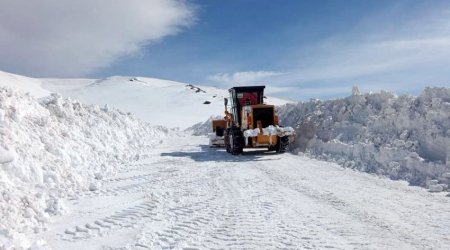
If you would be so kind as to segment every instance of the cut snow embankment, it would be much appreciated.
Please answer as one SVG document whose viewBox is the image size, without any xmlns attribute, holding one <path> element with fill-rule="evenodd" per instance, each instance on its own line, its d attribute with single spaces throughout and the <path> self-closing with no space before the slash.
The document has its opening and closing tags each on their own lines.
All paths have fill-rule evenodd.
<svg viewBox="0 0 450 250">
<path fill-rule="evenodd" d="M 279 108 L 280 120 L 286 125 L 296 127 L 298 137 L 296 149 L 301 152 L 306 152 L 316 158 L 335 161 L 344 166 L 364 171 L 388 176 L 393 179 L 401 179 L 409 181 L 413 185 L 427 186 L 432 191 L 441 191 L 447 189 L 450 179 L 450 88 L 426 88 L 420 96 L 397 96 L 387 92 L 360 95 L 356 89 L 351 97 L 327 101 L 313 100 L 296 104 L 288 104 Z"/>
<path fill-rule="evenodd" d="M 158 143 L 168 130 L 162 127 L 153 127 L 146 123 L 118 111 L 91 105 L 85 105 L 57 95 L 48 96 L 39 101 L 28 94 L 22 94 L 6 88 L 0 88 L 0 235 L 0 248 L 23 248 L 29 246 L 25 235 L 45 229 L 46 223 L 52 215 L 63 213 L 65 208 L 60 198 L 74 196 L 80 191 L 91 189 L 97 185 L 97 180 L 114 173 L 126 162 L 142 157 L 149 147 Z"/>
<path fill-rule="evenodd" d="M 277 107 L 281 125 L 296 127 L 297 141 L 290 149 L 299 152 L 305 152 L 312 157 L 336 162 L 344 166 L 366 172 L 388 176 L 392 179 L 399 179 L 406 180 L 413 185 L 425 186 L 432 191 L 443 191 L 449 189 L 450 179 L 450 88 L 426 88 L 420 96 L 397 96 L 391 93 L 385 92 L 360 95 L 356 89 L 354 95 L 343 99 L 322 101 L 314 100 L 293 104 L 289 103 L 285 105 Z M 211 131 L 211 120 L 216 117 L 212 117 L 205 122 L 197 124 L 188 129 L 194 135 L 205 135 Z"/>
</svg>

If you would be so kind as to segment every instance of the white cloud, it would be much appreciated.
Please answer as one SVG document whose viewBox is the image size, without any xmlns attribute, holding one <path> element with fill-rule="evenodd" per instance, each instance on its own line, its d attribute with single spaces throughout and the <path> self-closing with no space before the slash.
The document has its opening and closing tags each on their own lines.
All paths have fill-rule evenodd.
<svg viewBox="0 0 450 250">
<path fill-rule="evenodd" d="M 236 86 L 237 85 L 261 84 L 265 84 L 261 81 L 267 80 L 272 77 L 281 75 L 284 73 L 269 71 L 242 71 L 244 72 L 224 73 L 218 73 L 214 75 L 208 77 L 209 80 L 217 82 L 223 84 Z"/>
<path fill-rule="evenodd" d="M 124 56 L 136 55 L 144 45 L 160 40 L 167 36 L 176 34 L 193 23 L 195 19 L 194 7 L 182 0 L 137 0 L 121 1 L 99 0 L 79 0 L 75 1 L 65 0 L 0 0 L 0 55 L 0 68 L 20 73 L 38 76 L 76 76 L 85 75 L 107 66 Z"/>
</svg>

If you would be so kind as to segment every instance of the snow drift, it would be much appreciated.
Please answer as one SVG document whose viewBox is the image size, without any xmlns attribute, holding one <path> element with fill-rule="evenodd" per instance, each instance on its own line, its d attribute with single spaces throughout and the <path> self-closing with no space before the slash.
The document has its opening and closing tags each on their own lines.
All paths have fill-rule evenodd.
<svg viewBox="0 0 450 250">
<path fill-rule="evenodd" d="M 288 104 L 279 108 L 280 119 L 283 124 L 296 127 L 298 137 L 295 150 L 307 153 L 314 157 L 326 160 L 336 161 L 344 166 L 364 171 L 388 176 L 393 179 L 401 179 L 409 181 L 412 185 L 434 186 L 430 189 L 446 189 L 449 181 L 450 163 L 450 88 L 427 88 L 417 97 L 404 95 L 400 96 L 385 92 L 360 95 L 358 89 L 354 88 L 352 96 L 342 99 L 322 101 L 318 100 L 312 100 L 295 104 Z M 436 182 L 428 182 L 434 178 Z"/>
<path fill-rule="evenodd" d="M 59 198 L 76 195 L 81 190 L 93 189 L 97 185 L 95 181 L 116 172 L 125 162 L 142 157 L 142 153 L 160 141 L 168 131 L 162 127 L 153 127 L 146 123 L 118 111 L 91 105 L 87 105 L 53 94 L 38 100 L 28 94 L 19 93 L 7 88 L 0 88 L 0 212 L 2 216 L 0 222 L 0 248 L 8 248 L 14 245 L 20 248 L 26 246 L 25 234 L 42 230 L 52 214 L 64 213 L 64 205 Z"/>
</svg>

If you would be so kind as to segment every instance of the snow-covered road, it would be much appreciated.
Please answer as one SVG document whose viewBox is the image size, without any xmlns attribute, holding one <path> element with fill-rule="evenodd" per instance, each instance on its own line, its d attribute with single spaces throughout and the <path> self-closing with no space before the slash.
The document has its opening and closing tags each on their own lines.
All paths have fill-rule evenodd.
<svg viewBox="0 0 450 250">
<path fill-rule="evenodd" d="M 208 148 L 206 137 L 191 137 L 181 133 L 180 137 L 170 137 L 151 151 L 148 157 L 128 166 L 127 170 L 110 179 L 104 180 L 103 186 L 97 191 L 83 193 L 65 201 L 68 213 L 55 218 L 47 231 L 39 234 L 37 238 L 43 238 L 53 249 L 111 249 L 127 247 L 132 249 L 335 249 L 447 249 L 450 244 L 450 198 L 443 193 L 433 194 L 421 188 L 408 186 L 405 182 L 394 181 L 342 168 L 336 165 L 289 154 L 281 155 L 251 151 L 241 156 L 232 156 L 222 150 Z"/>
</svg>

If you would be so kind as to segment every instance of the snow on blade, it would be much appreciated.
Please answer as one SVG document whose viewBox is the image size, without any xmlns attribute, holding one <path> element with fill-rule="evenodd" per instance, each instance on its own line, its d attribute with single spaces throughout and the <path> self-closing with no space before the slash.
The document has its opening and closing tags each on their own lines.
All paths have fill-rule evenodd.
<svg viewBox="0 0 450 250">
<path fill-rule="evenodd" d="M 0 212 L 2 216 L 0 222 L 0 248 L 27 248 L 30 244 L 24 235 L 44 229 L 51 216 L 66 212 L 61 198 L 76 197 L 79 191 L 91 189 L 98 186 L 97 180 L 114 173 L 126 162 L 136 160 L 145 155 L 149 148 L 158 143 L 168 130 L 161 127 L 155 127 L 116 110 L 102 109 L 97 106 L 83 104 L 54 94 L 39 101 L 27 94 L 22 94 L 7 88 L 0 88 Z"/>
</svg>

